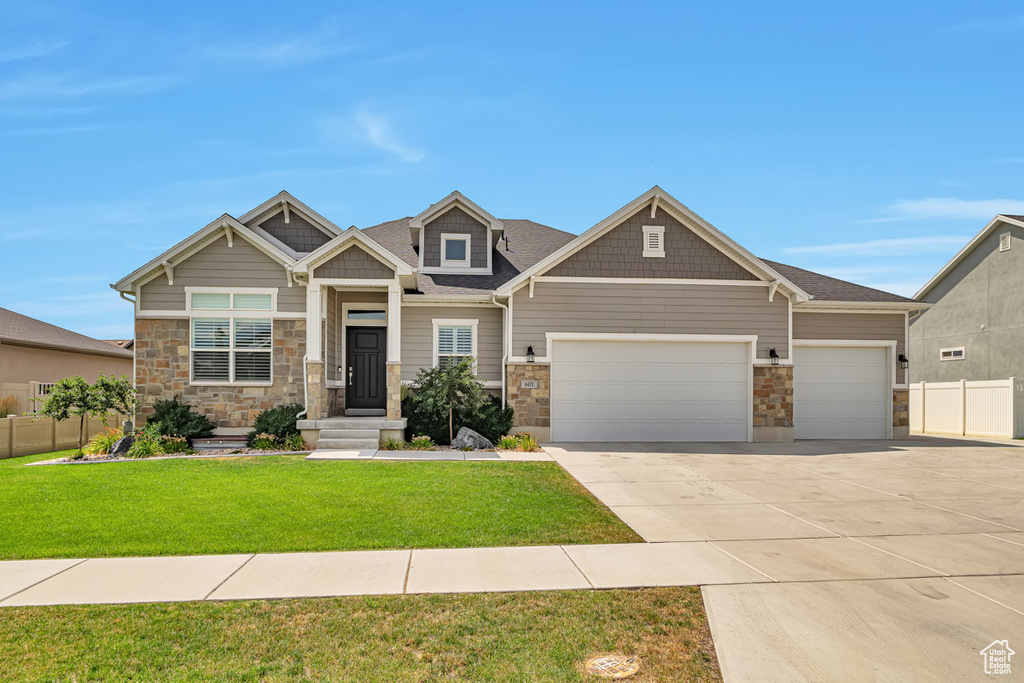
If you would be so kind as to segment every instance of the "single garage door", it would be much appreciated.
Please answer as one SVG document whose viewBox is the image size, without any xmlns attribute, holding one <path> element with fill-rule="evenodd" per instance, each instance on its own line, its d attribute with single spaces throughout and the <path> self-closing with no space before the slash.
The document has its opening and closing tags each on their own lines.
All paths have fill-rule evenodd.
<svg viewBox="0 0 1024 683">
<path fill-rule="evenodd" d="M 572 442 L 617 441 L 746 441 L 748 437 L 750 384 L 749 343 L 731 343 L 561 340 L 553 343 L 551 374 L 551 412 L 552 440 Z"/>
<path fill-rule="evenodd" d="M 803 347 L 794 348 L 794 436 L 798 439 L 886 439 L 891 418 L 890 372 L 887 348 Z"/>
</svg>

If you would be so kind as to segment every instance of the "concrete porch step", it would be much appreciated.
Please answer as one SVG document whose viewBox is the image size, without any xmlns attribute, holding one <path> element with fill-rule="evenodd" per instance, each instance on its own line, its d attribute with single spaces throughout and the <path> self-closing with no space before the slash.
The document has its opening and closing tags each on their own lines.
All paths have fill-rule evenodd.
<svg viewBox="0 0 1024 683">
<path fill-rule="evenodd" d="M 317 441 L 316 450 L 376 450 L 379 446 L 379 438 L 360 439 L 354 438 L 321 438 Z"/>
<path fill-rule="evenodd" d="M 320 439 L 372 439 L 379 438 L 380 429 L 351 429 L 347 428 L 343 429 L 330 429 L 324 429 L 320 431 Z"/>
<path fill-rule="evenodd" d="M 340 430 L 353 429 L 364 430 L 368 429 L 379 430 L 387 428 L 404 428 L 404 421 L 398 426 L 393 427 L 389 425 L 387 420 L 383 418 L 365 417 L 333 417 L 316 420 L 300 420 L 297 425 L 299 429 Z"/>
</svg>

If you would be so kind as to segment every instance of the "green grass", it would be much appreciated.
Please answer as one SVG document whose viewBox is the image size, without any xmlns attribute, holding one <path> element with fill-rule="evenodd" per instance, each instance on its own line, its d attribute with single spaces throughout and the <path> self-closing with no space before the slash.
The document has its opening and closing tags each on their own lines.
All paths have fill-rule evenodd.
<svg viewBox="0 0 1024 683">
<path fill-rule="evenodd" d="M 0 461 L 0 559 L 215 554 L 427 547 L 431 548 L 625 542 L 642 540 L 557 465 L 543 462 L 471 462 L 305 461 L 302 456 L 282 456 L 23 467 L 29 461 L 64 456 L 64 452 Z"/>
<path fill-rule="evenodd" d="M 0 678 L 22 681 L 180 681 L 278 681 L 323 680 L 419 682 L 457 680 L 480 681 L 597 681 L 582 673 L 582 663 L 591 656 L 614 652 L 639 656 L 642 672 L 630 681 L 721 681 L 698 588 L 661 588 L 657 589 L 472 595 L 401 596 L 301 600 L 68 607 L 3 608 L 0 623 Z"/>
</svg>

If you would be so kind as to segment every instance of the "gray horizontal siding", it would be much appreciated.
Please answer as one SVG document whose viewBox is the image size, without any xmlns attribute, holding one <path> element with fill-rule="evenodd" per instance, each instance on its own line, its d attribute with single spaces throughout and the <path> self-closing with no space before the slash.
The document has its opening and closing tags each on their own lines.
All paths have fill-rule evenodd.
<svg viewBox="0 0 1024 683">
<path fill-rule="evenodd" d="M 402 380 L 413 380 L 420 368 L 432 366 L 433 359 L 433 319 L 478 319 L 477 333 L 478 373 L 484 381 L 500 381 L 502 376 L 501 361 L 503 355 L 502 342 L 502 311 L 499 307 L 479 306 L 442 306 L 434 307 L 408 306 L 402 308 Z"/>
<path fill-rule="evenodd" d="M 553 276 L 588 277 L 630 277 L 755 280 L 755 276 L 660 208 L 653 219 L 648 208 L 644 208 L 573 255 L 551 268 L 546 274 Z M 644 257 L 643 226 L 664 226 L 664 257 Z"/>
<path fill-rule="evenodd" d="M 514 293 L 512 343 L 510 355 L 523 356 L 530 344 L 539 356 L 546 353 L 546 332 L 700 334 L 758 335 L 757 354 L 758 358 L 768 358 L 768 350 L 774 347 L 784 360 L 788 352 L 788 300 L 780 294 L 770 303 L 767 298 L 767 287 L 715 285 L 646 285 L 580 284 L 543 282 L 535 285 L 534 298 L 529 298 L 527 287 Z"/>
<path fill-rule="evenodd" d="M 174 285 L 169 285 L 166 276 L 162 274 L 140 288 L 140 309 L 145 310 L 185 310 L 185 286 L 223 287 L 278 287 L 278 311 L 301 313 L 305 311 L 305 287 L 296 284 L 289 288 L 286 273 L 282 265 L 268 256 L 241 237 L 236 235 L 233 240 L 233 246 L 229 247 L 225 237 L 221 237 L 174 267 Z"/>
<path fill-rule="evenodd" d="M 897 344 L 897 354 L 906 352 L 905 325 L 904 313 L 888 314 L 819 313 L 793 312 L 793 339 L 814 340 L 895 340 Z M 904 371 L 897 368 L 897 383 L 905 383 Z"/>
<path fill-rule="evenodd" d="M 394 270 L 361 248 L 352 246 L 314 269 L 314 277 L 318 278 L 381 279 L 391 279 L 395 276 Z"/>
</svg>

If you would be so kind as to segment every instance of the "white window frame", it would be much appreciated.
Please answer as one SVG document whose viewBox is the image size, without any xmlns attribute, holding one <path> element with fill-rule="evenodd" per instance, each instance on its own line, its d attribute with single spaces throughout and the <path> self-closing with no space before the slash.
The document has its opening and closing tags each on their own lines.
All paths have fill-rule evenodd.
<svg viewBox="0 0 1024 683">
<path fill-rule="evenodd" d="M 661 258 L 665 257 L 665 226 L 644 226 L 643 228 L 643 235 L 642 256 L 646 258 Z M 658 241 L 658 249 L 650 249 L 650 240 L 652 235 L 657 235 Z"/>
<path fill-rule="evenodd" d="M 954 347 L 940 349 L 940 362 L 953 361 L 960 361 L 964 360 L 966 355 L 964 346 Z M 960 352 L 959 357 L 953 354 L 958 351 Z M 949 357 L 945 357 L 948 352 Z"/>
<path fill-rule="evenodd" d="M 274 319 L 270 317 L 261 317 L 249 315 L 215 315 L 194 315 L 189 317 L 189 351 L 188 355 L 189 371 L 189 384 L 195 386 L 257 386 L 261 387 L 272 386 L 274 381 Z M 214 348 L 198 348 L 194 346 L 194 322 L 198 319 L 227 319 L 229 323 L 229 347 L 220 349 Z M 240 381 L 233 380 L 235 372 L 235 356 L 237 351 L 269 353 L 270 359 L 270 379 L 265 381 L 248 380 Z M 267 350 L 235 347 L 236 339 L 235 323 L 238 319 L 265 321 L 270 323 L 270 334 L 271 344 Z M 210 351 L 227 354 L 229 358 L 228 380 L 195 380 L 194 375 L 194 368 L 193 355 L 194 351 Z M 242 311 L 250 313 L 254 311 Z"/>
<path fill-rule="evenodd" d="M 194 313 L 201 317 L 275 317 L 277 310 L 278 288 L 229 288 L 186 286 L 185 291 L 186 298 L 185 309 L 190 315 Z M 230 309 L 192 308 L 192 297 L 193 293 L 210 294 L 229 294 Z M 269 309 L 233 309 L 234 299 L 235 294 L 271 295 L 271 305 Z"/>
<path fill-rule="evenodd" d="M 478 319 L 433 319 L 432 322 L 432 366 L 436 368 L 439 364 L 439 328 L 449 326 L 472 327 L 471 348 L 471 355 L 474 359 L 474 372 L 477 372 L 477 368 L 479 360 L 477 355 L 478 349 Z"/>
<path fill-rule="evenodd" d="M 1001 233 L 999 237 L 999 251 L 1001 252 L 1010 251 L 1012 244 L 1012 239 L 1011 232 L 1007 231 L 1008 232 Z"/>
<path fill-rule="evenodd" d="M 441 245 L 440 262 L 442 268 L 454 268 L 467 269 L 471 267 L 472 259 L 472 248 L 471 235 L 468 233 L 441 233 Z M 465 260 L 450 260 L 446 258 L 446 243 L 449 241 L 457 241 L 465 241 L 466 252 L 466 256 Z"/>
</svg>

